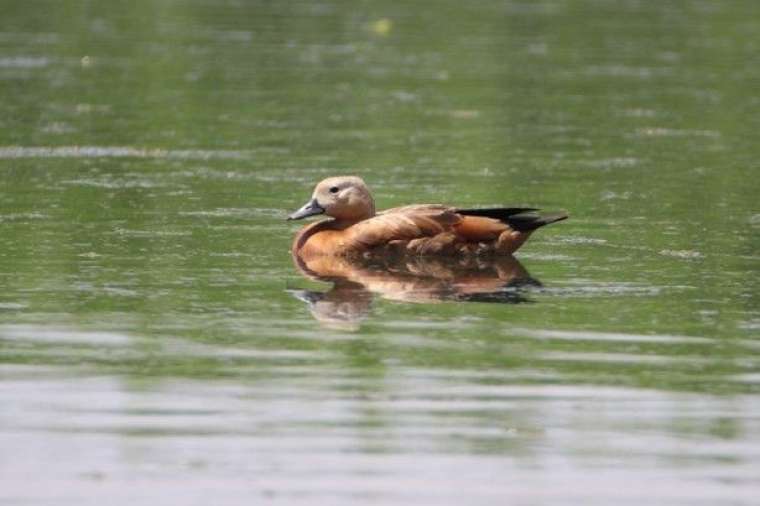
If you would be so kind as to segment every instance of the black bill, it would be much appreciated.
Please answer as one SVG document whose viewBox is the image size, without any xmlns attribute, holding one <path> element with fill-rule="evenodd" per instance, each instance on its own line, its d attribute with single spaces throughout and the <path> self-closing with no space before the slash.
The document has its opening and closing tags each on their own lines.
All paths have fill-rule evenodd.
<svg viewBox="0 0 760 506">
<path fill-rule="evenodd" d="M 296 220 L 304 218 L 310 216 L 321 214 L 325 212 L 325 209 L 320 206 L 315 199 L 312 199 L 299 209 L 290 215 L 287 219 L 290 220 Z"/>
</svg>

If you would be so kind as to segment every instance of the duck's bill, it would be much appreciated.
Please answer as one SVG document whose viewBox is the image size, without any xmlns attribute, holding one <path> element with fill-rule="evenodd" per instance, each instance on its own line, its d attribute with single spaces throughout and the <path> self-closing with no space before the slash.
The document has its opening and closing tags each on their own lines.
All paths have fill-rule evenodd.
<svg viewBox="0 0 760 506">
<path fill-rule="evenodd" d="M 322 214 L 326 211 L 317 203 L 316 199 L 312 199 L 307 203 L 299 209 L 286 218 L 289 220 L 296 220 L 315 215 Z"/>
</svg>

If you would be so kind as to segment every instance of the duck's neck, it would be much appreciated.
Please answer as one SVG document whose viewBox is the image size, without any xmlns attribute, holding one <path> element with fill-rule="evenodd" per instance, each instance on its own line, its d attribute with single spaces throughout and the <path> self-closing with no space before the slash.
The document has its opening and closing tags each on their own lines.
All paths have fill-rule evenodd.
<svg viewBox="0 0 760 506">
<path fill-rule="evenodd" d="M 334 216 L 333 224 L 335 228 L 342 229 L 346 228 L 362 221 L 366 220 L 375 216 L 375 208 L 374 203 L 371 199 L 367 205 L 363 205 L 361 209 L 356 208 L 351 210 L 352 211 L 338 216 Z"/>
<path fill-rule="evenodd" d="M 339 218 L 333 218 L 332 223 L 333 228 L 341 230 L 361 222 L 374 216 L 374 215 L 367 215 L 363 217 L 358 217 L 345 218 L 347 217 Z"/>
<path fill-rule="evenodd" d="M 359 221 L 361 221 L 374 217 L 376 215 L 374 201 L 370 198 L 369 204 L 367 207 L 366 211 Z"/>
</svg>

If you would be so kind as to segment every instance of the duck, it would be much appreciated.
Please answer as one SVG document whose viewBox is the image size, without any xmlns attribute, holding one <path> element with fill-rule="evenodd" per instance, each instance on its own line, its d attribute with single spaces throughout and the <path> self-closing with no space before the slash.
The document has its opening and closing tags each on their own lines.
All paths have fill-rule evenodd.
<svg viewBox="0 0 760 506">
<path fill-rule="evenodd" d="M 292 243 L 291 254 L 305 259 L 323 256 L 341 256 L 346 257 L 376 255 L 427 256 L 461 256 L 510 255 L 520 248 L 535 230 L 546 225 L 567 219 L 568 215 L 563 212 L 540 215 L 537 208 L 514 207 L 461 208 L 438 204 L 414 204 L 377 212 L 371 190 L 359 176 L 335 176 L 326 178 L 317 184 L 308 202 L 287 217 L 288 220 L 298 220 L 323 214 L 329 218 L 305 226 L 298 231 Z"/>
</svg>

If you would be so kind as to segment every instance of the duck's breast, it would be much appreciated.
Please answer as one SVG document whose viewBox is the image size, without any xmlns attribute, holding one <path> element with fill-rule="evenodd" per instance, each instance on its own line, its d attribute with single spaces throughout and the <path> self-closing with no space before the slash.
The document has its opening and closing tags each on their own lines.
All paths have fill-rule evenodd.
<svg viewBox="0 0 760 506">
<path fill-rule="evenodd" d="M 331 220 L 327 220 L 308 225 L 300 230 L 293 241 L 292 248 L 292 253 L 303 256 L 330 255 L 339 254 L 346 243 L 345 236 L 345 230 L 337 230 L 333 228 L 333 224 Z"/>
</svg>

